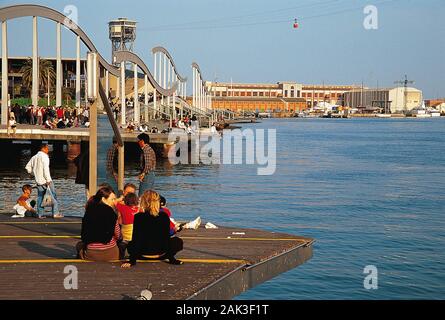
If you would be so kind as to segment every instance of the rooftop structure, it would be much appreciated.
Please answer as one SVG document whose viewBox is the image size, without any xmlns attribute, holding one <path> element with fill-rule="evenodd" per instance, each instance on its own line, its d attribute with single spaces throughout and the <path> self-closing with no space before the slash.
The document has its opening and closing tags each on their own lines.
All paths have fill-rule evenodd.
<svg viewBox="0 0 445 320">
<path fill-rule="evenodd" d="M 112 59 L 114 56 L 114 51 L 129 51 L 133 52 L 134 48 L 134 43 L 136 39 L 136 21 L 131 21 L 126 18 L 118 18 L 117 20 L 113 20 L 109 22 L 109 38 L 112 43 Z"/>
</svg>

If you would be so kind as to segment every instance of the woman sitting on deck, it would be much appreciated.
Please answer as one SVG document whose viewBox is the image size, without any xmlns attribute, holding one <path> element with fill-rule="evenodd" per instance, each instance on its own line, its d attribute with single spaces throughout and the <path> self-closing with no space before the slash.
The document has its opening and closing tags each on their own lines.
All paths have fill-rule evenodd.
<svg viewBox="0 0 445 320">
<path fill-rule="evenodd" d="M 84 260 L 101 261 L 111 261 L 120 259 L 120 251 L 117 243 L 121 238 L 121 231 L 118 222 L 118 218 L 114 210 L 114 204 L 116 197 L 111 188 L 107 187 L 102 187 L 97 192 L 87 203 L 85 214 L 82 220 L 81 237 L 82 241 L 78 243 L 76 247 L 79 257 Z"/>
<path fill-rule="evenodd" d="M 135 265 L 137 259 L 168 259 L 169 263 L 177 265 L 184 263 L 174 258 L 175 254 L 183 249 L 183 240 L 177 237 L 170 237 L 170 220 L 168 216 L 164 211 L 160 210 L 160 195 L 156 192 L 152 190 L 146 190 L 142 196 L 140 202 L 140 206 L 141 212 L 134 217 L 132 240 L 129 244 L 127 248 L 130 258 L 130 262 L 122 265 L 123 268 L 128 268 Z"/>
</svg>

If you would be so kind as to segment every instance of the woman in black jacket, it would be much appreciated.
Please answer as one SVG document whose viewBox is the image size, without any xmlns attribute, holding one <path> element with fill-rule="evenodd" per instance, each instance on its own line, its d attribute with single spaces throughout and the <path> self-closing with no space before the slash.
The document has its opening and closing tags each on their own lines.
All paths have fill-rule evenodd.
<svg viewBox="0 0 445 320">
<path fill-rule="evenodd" d="M 158 193 L 149 189 L 141 196 L 140 208 L 141 212 L 135 215 L 133 229 L 132 241 L 128 245 L 127 249 L 130 256 L 130 262 L 122 265 L 123 268 L 128 268 L 135 265 L 137 259 L 168 259 L 169 263 L 177 265 L 184 263 L 174 258 L 175 254 L 183 249 L 183 241 L 178 237 L 170 237 L 170 220 L 168 216 L 160 207 L 160 197 Z"/>
<path fill-rule="evenodd" d="M 120 252 L 117 244 L 121 237 L 121 230 L 117 220 L 117 215 L 114 210 L 114 204 L 116 197 L 111 188 L 107 187 L 102 187 L 97 192 L 87 203 L 85 214 L 82 220 L 81 237 L 82 241 L 77 244 L 78 255 L 81 259 L 97 261 L 111 261 L 120 259 Z"/>
</svg>

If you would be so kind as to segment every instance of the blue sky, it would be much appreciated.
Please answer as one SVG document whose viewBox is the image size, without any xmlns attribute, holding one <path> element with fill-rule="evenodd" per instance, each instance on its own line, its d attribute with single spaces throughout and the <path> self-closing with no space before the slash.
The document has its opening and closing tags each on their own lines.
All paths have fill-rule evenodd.
<svg viewBox="0 0 445 320">
<path fill-rule="evenodd" d="M 300 83 L 359 84 L 363 81 L 366 86 L 393 86 L 393 82 L 402 79 L 405 74 L 415 82 L 415 86 L 424 91 L 425 98 L 445 97 L 445 0 L 379 0 L 375 1 L 349 0 L 277 0 L 273 1 L 255 0 L 178 0 L 162 1 L 70 0 L 12 1 L 0 0 L 1 6 L 23 3 L 33 3 L 47 6 L 62 12 L 67 5 L 75 5 L 78 10 L 79 25 L 91 38 L 100 52 L 109 60 L 111 52 L 107 24 L 110 19 L 125 17 L 138 21 L 138 30 L 135 50 L 151 68 L 153 62 L 150 49 L 158 45 L 166 47 L 171 53 L 180 72 L 186 76 L 191 77 L 191 62 L 197 61 L 206 80 L 274 83 L 279 81 L 292 80 Z M 31 17 L 8 22 L 10 55 L 30 56 L 32 51 L 31 29 Z M 41 56 L 55 56 L 55 23 L 41 19 L 39 23 L 39 43 Z M 363 7 L 373 3 L 378 9 L 379 26 L 377 30 L 365 30 Z M 68 31 L 63 31 L 63 56 L 75 56 L 75 37 Z M 298 18 L 301 26 L 297 29 L 292 29 L 293 18 Z"/>
</svg>

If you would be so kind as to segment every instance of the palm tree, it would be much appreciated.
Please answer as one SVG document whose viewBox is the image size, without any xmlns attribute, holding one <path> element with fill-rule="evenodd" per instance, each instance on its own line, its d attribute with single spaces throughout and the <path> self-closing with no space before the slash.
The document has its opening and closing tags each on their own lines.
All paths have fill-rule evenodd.
<svg viewBox="0 0 445 320">
<path fill-rule="evenodd" d="M 55 83 L 56 79 L 56 73 L 52 64 L 51 61 L 43 59 L 39 59 L 39 88 L 45 88 L 46 91 L 48 91 L 48 85 L 51 85 L 51 83 Z M 24 64 L 19 71 L 22 73 L 22 79 L 24 87 L 31 91 L 32 85 L 32 72 L 33 62 L 30 57 Z"/>
</svg>

